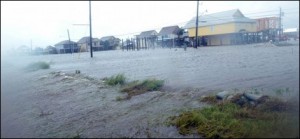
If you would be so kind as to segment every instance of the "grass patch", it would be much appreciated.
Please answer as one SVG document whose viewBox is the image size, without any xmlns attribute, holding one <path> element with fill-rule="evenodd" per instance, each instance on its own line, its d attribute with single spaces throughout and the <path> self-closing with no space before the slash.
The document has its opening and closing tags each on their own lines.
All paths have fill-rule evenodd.
<svg viewBox="0 0 300 139">
<path fill-rule="evenodd" d="M 46 62 L 38 61 L 40 62 L 36 62 L 29 64 L 26 68 L 26 70 L 31 71 L 35 71 L 41 69 L 49 69 L 50 68 L 50 64 L 49 64 Z"/>
<path fill-rule="evenodd" d="M 284 94 L 289 95 L 291 94 L 291 92 L 289 88 L 288 87 L 286 88 L 281 88 L 283 89 L 280 88 L 275 90 L 276 95 L 279 96 L 283 96 Z"/>
<path fill-rule="evenodd" d="M 206 96 L 200 99 L 201 102 L 205 102 L 209 104 L 214 104 L 218 103 L 218 101 L 216 97 L 214 96 Z"/>
<path fill-rule="evenodd" d="M 121 88 L 121 92 L 126 92 L 128 97 L 126 98 L 130 99 L 133 96 L 138 95 L 144 93 L 148 91 L 155 91 L 160 90 L 163 85 L 164 85 L 164 81 L 162 80 L 150 79 L 148 79 L 141 82 L 142 81 L 134 81 L 128 84 L 122 89 Z"/>
<path fill-rule="evenodd" d="M 106 84 L 113 86 L 116 85 L 120 84 L 121 85 L 125 84 L 126 78 L 124 75 L 125 74 L 117 74 L 119 75 L 108 77 L 110 78 L 106 78 L 104 79 Z"/>
<path fill-rule="evenodd" d="M 271 98 L 271 99 L 262 104 L 257 107 L 257 109 L 258 109 L 262 111 L 279 111 L 277 112 L 291 111 L 295 110 L 295 108 L 296 106 L 290 102 L 286 102 L 282 101 L 278 98 Z"/>
<path fill-rule="evenodd" d="M 77 130 L 76 134 L 68 138 L 81 138 L 81 136 L 79 132 Z"/>
<path fill-rule="evenodd" d="M 117 96 L 116 99 L 116 101 L 121 101 L 129 99 L 128 98 L 128 96 Z"/>
<path fill-rule="evenodd" d="M 228 102 L 230 101 L 219 103 L 214 103 L 214 97 L 206 97 L 206 101 L 213 102 L 214 105 L 211 107 L 200 109 L 196 109 L 189 111 L 184 112 L 177 116 L 171 117 L 170 123 L 175 126 L 179 129 L 179 133 L 184 135 L 193 133 L 195 132 L 207 138 L 238 138 L 277 137 L 285 138 L 289 137 L 299 137 L 299 120 L 298 113 L 292 113 L 288 112 L 288 104 L 278 99 L 271 99 L 265 103 L 260 105 L 256 108 L 257 107 L 250 107 L 246 105 L 242 107 L 234 103 Z"/>
</svg>

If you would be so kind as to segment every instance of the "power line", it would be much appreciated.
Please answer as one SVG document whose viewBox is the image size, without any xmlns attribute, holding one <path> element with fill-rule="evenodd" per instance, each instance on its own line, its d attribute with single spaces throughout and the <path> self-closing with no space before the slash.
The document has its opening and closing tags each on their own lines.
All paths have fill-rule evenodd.
<svg viewBox="0 0 300 139">
<path fill-rule="evenodd" d="M 267 11 L 263 11 L 250 13 L 244 13 L 244 15 L 255 14 L 260 13 L 264 12 L 262 13 L 274 12 L 278 12 L 278 10 L 271 10 Z M 295 9 L 281 9 L 286 11 L 291 10 L 297 10 Z M 299 10 L 299 9 L 298 8 L 298 10 Z"/>
<path fill-rule="evenodd" d="M 270 14 L 264 14 L 263 13 L 268 13 L 276 11 L 278 12 L 278 10 L 271 10 L 267 11 L 264 11 L 248 13 L 243 13 L 243 15 L 249 15 L 250 14 L 255 15 L 256 13 L 256 16 L 251 16 L 251 18 L 256 18 L 275 16 L 277 17 L 278 15 L 278 13 Z M 162 28 L 163 27 L 156 27 L 158 28 L 145 29 L 141 31 L 132 32 L 128 33 L 125 33 L 113 35 L 111 36 L 126 36 L 131 35 L 138 34 L 145 31 L 152 30 L 158 30 Z M 225 17 L 214 19 L 207 20 L 207 22 L 219 20 L 224 20 L 233 18 L 230 16 L 226 16 L 228 17 Z M 195 20 L 195 19 L 193 20 L 192 20 L 181 22 L 171 24 L 173 25 L 185 24 L 189 22 L 194 22 Z M 284 14 L 288 14 L 297 13 L 299 12 L 284 12 Z M 285 9 L 288 10 L 296 10 L 294 9 Z M 207 15 L 203 15 L 206 16 L 212 16 L 209 14 Z M 264 15 L 260 15 L 262 14 L 263 14 Z M 217 17 L 212 17 L 215 18 Z M 244 17 L 240 17 L 243 18 L 244 18 Z M 246 18 L 248 17 L 244 16 L 246 17 Z"/>
<path fill-rule="evenodd" d="M 254 13 L 243 13 L 243 15 L 247 15 L 252 14 L 252 15 L 255 14 L 262 14 L 262 12 L 256 12 Z M 191 21 L 195 21 L 195 19 L 193 20 L 185 21 L 187 20 L 180 22 L 176 23 L 178 24 L 181 24 L 186 23 Z M 271 14 L 267 14 L 269 15 L 263 15 L 255 16 L 251 16 L 251 18 L 254 17 L 266 16 L 270 16 Z M 211 16 L 211 14 L 206 14 L 208 15 L 203 15 L 206 16 Z M 228 16 L 224 19 L 228 18 L 227 19 L 232 17 L 230 16 Z M 275 13 L 273 14 L 271 15 L 277 15 L 277 13 Z M 278 13 L 278 10 L 273 10 L 271 11 L 274 12 L 272 11 L 277 11 Z M 296 10 L 294 9 L 287 9 L 290 10 Z M 268 11 L 264 11 L 266 12 L 272 12 Z M 297 12 L 296 12 L 294 13 L 299 13 Z M 288 13 L 286 14 L 291 14 L 289 13 Z M 248 16 L 244 16 L 246 17 Z M 218 20 L 217 18 L 216 20 Z"/>
<path fill-rule="evenodd" d="M 278 13 L 273 13 L 275 14 L 267 14 L 263 15 L 251 16 L 251 18 L 255 18 L 256 16 L 256 18 L 260 17 L 275 16 L 275 15 L 278 16 Z M 233 17 L 231 16 L 225 16 L 225 17 L 214 19 L 209 19 L 208 21 L 223 20 L 230 19 Z M 298 13 L 296 12 L 285 12 L 285 14 Z M 195 19 L 191 19 L 193 20 L 187 21 L 188 22 L 195 21 Z M 204 15 L 206 16 L 210 16 L 214 18 L 217 18 L 210 15 Z M 239 17 L 242 18 L 246 18 L 244 17 Z M 238 16 L 237 20 L 239 18 Z M 250 17 L 245 17 L 248 18 Z"/>
</svg>

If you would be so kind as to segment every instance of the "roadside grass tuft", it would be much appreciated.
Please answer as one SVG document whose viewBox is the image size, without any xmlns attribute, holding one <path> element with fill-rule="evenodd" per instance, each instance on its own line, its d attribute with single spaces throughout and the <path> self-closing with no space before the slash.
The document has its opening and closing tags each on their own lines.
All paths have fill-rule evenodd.
<svg viewBox="0 0 300 139">
<path fill-rule="evenodd" d="M 75 132 L 77 133 L 69 138 L 81 138 L 81 136 L 79 132 Z"/>
<path fill-rule="evenodd" d="M 218 101 L 216 97 L 214 96 L 206 96 L 200 99 L 201 102 L 205 102 L 209 104 L 216 104 Z"/>
<path fill-rule="evenodd" d="M 28 65 L 25 69 L 28 71 L 35 71 L 41 69 L 49 69 L 50 68 L 50 64 L 46 62 L 40 61 L 39 62 L 35 62 Z"/>
<path fill-rule="evenodd" d="M 121 101 L 129 99 L 128 96 L 117 96 L 116 99 L 116 101 Z"/>
<path fill-rule="evenodd" d="M 128 83 L 125 87 L 121 89 L 121 92 L 126 92 L 128 97 L 126 98 L 130 99 L 133 96 L 137 95 L 142 94 L 148 91 L 156 91 L 161 89 L 164 84 L 164 81 L 162 80 L 150 79 L 149 79 L 142 81 L 135 81 Z"/>
<path fill-rule="evenodd" d="M 174 116 L 170 118 L 170 124 L 177 127 L 179 131 L 179 133 L 184 135 L 193 133 L 197 133 L 204 136 L 206 138 L 244 138 L 251 137 L 249 138 L 266 137 L 278 137 L 282 138 L 291 137 L 299 137 L 299 118 L 297 114 L 289 112 L 288 109 L 291 106 L 287 103 L 278 99 L 271 99 L 260 105 L 256 107 L 250 107 L 246 105 L 242 107 L 236 104 L 229 101 L 218 103 L 214 103 L 214 97 L 206 97 L 204 101 L 209 102 L 213 102 L 211 107 L 200 109 L 196 109 L 189 111 L 183 112 L 178 116 Z"/>
<path fill-rule="evenodd" d="M 288 87 L 286 88 L 281 88 L 274 90 L 277 96 L 283 96 L 285 94 L 286 95 L 290 95 L 291 93 L 290 89 Z"/>
<path fill-rule="evenodd" d="M 257 109 L 261 110 L 262 111 L 276 111 L 280 112 L 287 111 L 292 111 L 294 110 L 296 106 L 290 102 L 285 102 L 281 100 L 278 98 L 272 98 L 270 99 L 264 103 L 258 106 Z"/>
<path fill-rule="evenodd" d="M 119 75 L 108 77 L 110 78 L 106 78 L 104 79 L 106 84 L 113 86 L 116 85 L 121 84 L 119 85 L 124 85 L 126 81 L 126 76 L 125 78 L 124 74 L 117 74 Z"/>
</svg>

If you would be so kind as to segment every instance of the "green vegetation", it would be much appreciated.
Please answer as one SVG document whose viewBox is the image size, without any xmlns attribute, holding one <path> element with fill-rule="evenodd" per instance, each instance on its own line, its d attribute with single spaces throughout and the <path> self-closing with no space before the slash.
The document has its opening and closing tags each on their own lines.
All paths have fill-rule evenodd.
<svg viewBox="0 0 300 139">
<path fill-rule="evenodd" d="M 50 65 L 46 62 L 38 61 L 40 62 L 36 62 L 29 64 L 26 68 L 26 70 L 31 71 L 35 71 L 41 69 L 49 69 L 50 67 Z"/>
<path fill-rule="evenodd" d="M 209 104 L 216 104 L 218 101 L 216 97 L 214 96 L 207 96 L 205 97 L 204 97 L 199 101 L 206 102 Z"/>
<path fill-rule="evenodd" d="M 117 101 L 127 100 L 128 98 L 128 96 L 117 96 L 116 98 L 116 102 Z"/>
<path fill-rule="evenodd" d="M 126 78 L 124 75 L 125 74 L 117 74 L 119 75 L 108 77 L 110 78 L 105 78 L 104 81 L 105 79 L 105 83 L 107 83 L 109 85 L 113 86 L 118 84 L 122 85 L 125 84 Z"/>
<path fill-rule="evenodd" d="M 116 99 L 116 101 L 121 101 L 122 99 L 122 97 L 121 96 L 117 96 Z"/>
<path fill-rule="evenodd" d="M 79 132 L 77 131 L 75 135 L 74 135 L 69 138 L 81 138 L 81 136 Z"/>
<path fill-rule="evenodd" d="M 120 85 L 124 85 L 121 90 L 121 92 L 126 92 L 127 94 L 126 96 L 120 97 L 122 96 L 117 96 L 116 99 L 116 101 L 126 100 L 131 98 L 133 96 L 137 95 L 142 94 L 148 91 L 155 91 L 160 90 L 164 83 L 164 81 L 162 80 L 151 79 L 147 79 L 143 81 L 139 81 L 137 80 L 127 83 L 126 82 L 126 77 L 123 75 L 125 74 L 117 74 L 119 75 L 108 77 L 110 78 L 104 78 L 105 83 L 112 86 L 120 84 Z"/>
<path fill-rule="evenodd" d="M 285 94 L 290 95 L 291 92 L 289 88 L 288 87 L 286 88 L 281 88 L 283 89 L 280 88 L 275 90 L 276 95 L 281 96 L 283 96 Z"/>
<path fill-rule="evenodd" d="M 260 94 L 260 93 L 256 87 L 254 90 L 254 94 Z"/>
<path fill-rule="evenodd" d="M 171 117 L 170 124 L 175 126 L 179 129 L 179 133 L 184 135 L 189 134 L 196 132 L 201 135 L 208 138 L 245 138 L 250 137 L 254 138 L 259 137 L 279 137 L 283 138 L 290 137 L 299 137 L 299 120 L 298 113 L 293 113 L 289 110 L 293 107 L 290 103 L 284 102 L 278 99 L 271 98 L 267 101 L 255 107 L 255 106 L 246 105 L 242 107 L 236 104 L 229 101 L 226 101 L 218 103 L 215 98 L 210 96 L 202 99 L 202 101 L 208 102 L 213 105 L 211 107 L 200 109 L 196 109 L 189 111 L 184 112 L 177 116 Z"/>
<path fill-rule="evenodd" d="M 142 81 L 134 81 L 126 85 L 121 91 L 122 92 L 126 92 L 128 94 L 127 97 L 129 99 L 133 96 L 138 95 L 144 93 L 148 91 L 155 91 L 160 90 L 164 83 L 164 81 L 162 80 L 150 79 L 148 79 L 141 82 Z"/>
</svg>

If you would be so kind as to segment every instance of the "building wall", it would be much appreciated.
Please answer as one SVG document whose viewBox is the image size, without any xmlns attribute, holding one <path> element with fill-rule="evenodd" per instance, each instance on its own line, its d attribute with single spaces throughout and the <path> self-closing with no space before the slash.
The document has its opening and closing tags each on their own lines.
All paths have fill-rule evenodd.
<svg viewBox="0 0 300 139">
<path fill-rule="evenodd" d="M 84 44 L 78 44 L 79 48 L 79 51 L 84 52 L 90 51 L 89 50 L 89 45 L 88 47 L 87 43 L 82 43 Z"/>
<path fill-rule="evenodd" d="M 254 23 L 235 23 L 235 32 L 238 32 L 243 29 L 247 31 L 248 32 L 256 32 L 257 30 L 255 21 Z"/>
<path fill-rule="evenodd" d="M 230 45 L 231 43 L 232 35 L 230 34 L 226 34 L 224 35 L 219 35 L 209 36 L 207 37 L 208 41 L 207 44 L 210 45 Z"/>
<path fill-rule="evenodd" d="M 198 27 L 198 35 L 201 36 L 215 35 L 222 34 L 232 33 L 235 32 L 235 24 L 233 23 L 229 23 L 225 24 L 213 25 L 210 26 Z M 196 28 L 190 28 L 189 30 L 188 28 L 189 37 L 195 37 Z"/>
<path fill-rule="evenodd" d="M 228 23 L 224 24 L 214 25 L 209 26 L 199 27 L 198 30 L 198 35 L 201 36 L 218 35 L 225 34 L 236 33 L 240 31 L 242 29 L 244 29 L 249 32 L 256 32 L 256 23 Z M 195 37 L 196 28 L 190 28 L 189 30 L 188 28 L 188 33 L 189 37 Z"/>
<path fill-rule="evenodd" d="M 140 48 L 153 47 L 157 46 L 157 42 L 155 41 L 158 39 L 155 38 L 139 38 L 138 40 L 139 46 Z M 146 45 L 145 43 L 145 39 L 146 39 Z M 134 45 L 136 45 L 135 43 Z"/>
<path fill-rule="evenodd" d="M 57 51 L 59 54 L 63 52 L 60 50 L 63 50 L 63 45 L 56 45 L 55 47 Z"/>
<path fill-rule="evenodd" d="M 268 17 L 266 18 L 262 18 L 256 19 L 256 26 L 257 24 L 256 29 L 257 31 L 261 31 L 270 29 L 274 29 L 279 28 L 279 18 L 277 17 Z"/>
</svg>

